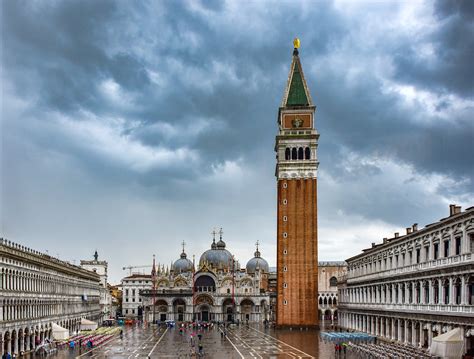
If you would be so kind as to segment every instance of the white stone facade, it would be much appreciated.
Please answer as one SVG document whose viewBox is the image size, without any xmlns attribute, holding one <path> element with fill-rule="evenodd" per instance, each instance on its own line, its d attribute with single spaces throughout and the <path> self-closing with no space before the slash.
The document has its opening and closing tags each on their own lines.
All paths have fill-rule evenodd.
<svg viewBox="0 0 474 359">
<path fill-rule="evenodd" d="M 323 326 L 329 324 L 336 324 L 338 319 L 338 278 L 345 275 L 347 271 L 347 264 L 343 261 L 327 261 L 318 263 L 318 304 L 320 324 Z"/>
<path fill-rule="evenodd" d="M 94 255 L 94 260 L 80 260 L 81 267 L 85 269 L 93 272 L 98 274 L 100 279 L 101 286 L 100 295 L 100 304 L 102 315 L 100 319 L 101 322 L 106 319 L 115 317 L 112 308 L 112 297 L 109 289 L 108 282 L 108 265 L 107 261 L 98 260 L 98 255 L 97 250 Z"/>
<path fill-rule="evenodd" d="M 249 260 L 245 269 L 241 269 L 239 264 L 225 248 L 221 233 L 221 240 L 215 244 L 215 237 L 210 249 L 204 252 L 201 257 L 198 270 L 194 272 L 194 263 L 188 260 L 183 248 L 180 259 L 176 260 L 170 269 L 158 265 L 153 275 L 136 274 L 126 277 L 122 281 L 123 298 L 122 303 L 122 314 L 128 318 L 161 321 L 167 320 L 184 321 L 225 321 L 238 320 L 244 322 L 260 322 L 272 319 L 272 315 L 268 285 L 269 268 L 267 262 L 261 257 L 257 247 L 254 258 Z"/>
<path fill-rule="evenodd" d="M 461 213 L 460 207 L 451 205 L 450 216 L 419 230 L 416 224 L 406 230 L 406 235 L 400 237 L 397 232 L 394 237 L 363 251 L 364 253 L 346 260 L 348 267 L 348 274 L 340 278 L 339 289 L 339 324 L 346 328 L 370 333 L 386 339 L 399 341 L 416 347 L 427 348 L 431 346 L 432 338 L 456 327 L 460 328 L 465 338 L 466 350 L 474 348 L 474 206 Z"/>
<path fill-rule="evenodd" d="M 2 354 L 6 352 L 15 353 L 32 350 L 46 338 L 51 338 L 52 332 L 52 324 L 56 323 L 73 333 L 79 330 L 80 320 L 84 318 L 97 321 L 100 317 L 100 284 L 98 275 L 50 256 L 0 238 L 0 346 Z"/>
<path fill-rule="evenodd" d="M 152 282 L 151 275 L 139 274 L 133 274 L 129 276 L 122 279 L 122 315 L 128 318 L 137 318 L 139 313 L 139 307 L 143 307 L 142 299 L 140 296 L 140 292 L 144 290 L 150 290 L 152 287 Z"/>
<path fill-rule="evenodd" d="M 188 273 L 157 275 L 157 288 L 154 296 L 152 289 L 142 292 L 144 308 L 144 314 L 148 321 L 152 321 L 154 316 L 156 320 L 192 321 L 194 319 L 201 321 L 224 321 L 238 320 L 242 322 L 261 322 L 271 319 L 272 315 L 270 311 L 270 293 L 261 287 L 261 281 L 267 281 L 267 274 L 260 271 L 251 276 L 243 270 L 234 273 L 227 271 L 216 271 L 206 268 L 201 268 L 194 276 L 194 292 L 193 288 L 193 273 Z M 209 282 L 210 286 L 198 285 L 201 281 L 205 283 Z M 153 310 L 153 300 L 155 300 L 155 307 Z M 232 297 L 234 301 L 234 307 Z"/>
</svg>

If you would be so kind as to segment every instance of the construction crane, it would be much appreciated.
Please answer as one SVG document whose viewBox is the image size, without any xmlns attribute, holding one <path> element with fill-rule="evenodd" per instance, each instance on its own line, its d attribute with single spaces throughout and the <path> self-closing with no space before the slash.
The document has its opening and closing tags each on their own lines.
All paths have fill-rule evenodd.
<svg viewBox="0 0 474 359">
<path fill-rule="evenodd" d="M 142 265 L 140 266 L 127 266 L 122 268 L 123 270 L 127 270 L 128 268 L 129 272 L 129 275 L 132 275 L 132 269 L 143 268 L 152 268 L 152 265 Z"/>
</svg>

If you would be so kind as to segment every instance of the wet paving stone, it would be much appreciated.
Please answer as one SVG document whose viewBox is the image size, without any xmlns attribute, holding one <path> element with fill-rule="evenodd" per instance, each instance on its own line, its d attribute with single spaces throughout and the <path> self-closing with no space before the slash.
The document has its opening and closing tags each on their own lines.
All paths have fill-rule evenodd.
<svg viewBox="0 0 474 359">
<path fill-rule="evenodd" d="M 255 325 L 243 326 L 227 329 L 225 337 L 221 336 L 221 330 L 216 325 L 213 329 L 195 330 L 187 330 L 181 334 L 178 328 L 169 328 L 145 327 L 141 326 L 125 327 L 123 338 L 118 335 L 107 343 L 91 350 L 73 351 L 66 349 L 60 351 L 55 357 L 59 359 L 72 358 L 82 359 L 93 358 L 129 359 L 136 358 L 199 358 L 198 351 L 198 334 L 202 335 L 203 358 L 224 359 L 224 358 L 237 359 L 248 358 L 252 359 L 295 358 L 323 358 L 354 359 L 358 357 L 353 353 L 334 355 L 334 345 L 320 341 L 319 331 L 315 330 L 302 331 L 296 330 L 278 330 L 265 328 Z M 191 334 L 193 334 L 193 339 L 191 342 Z"/>
</svg>

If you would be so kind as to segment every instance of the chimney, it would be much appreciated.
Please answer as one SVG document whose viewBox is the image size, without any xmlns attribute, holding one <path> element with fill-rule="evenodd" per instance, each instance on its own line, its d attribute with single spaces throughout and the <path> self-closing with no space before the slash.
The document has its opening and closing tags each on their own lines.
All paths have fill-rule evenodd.
<svg viewBox="0 0 474 359">
<path fill-rule="evenodd" d="M 412 231 L 414 232 L 418 231 L 418 224 L 416 223 L 415 222 L 412 226 Z"/>
<path fill-rule="evenodd" d="M 372 242 L 372 248 L 376 247 L 375 246 L 375 242 Z"/>
<path fill-rule="evenodd" d="M 406 234 L 408 234 L 406 235 L 411 234 L 412 230 L 412 228 L 411 227 L 407 227 L 406 230 Z"/>
<path fill-rule="evenodd" d="M 454 209 L 454 214 L 458 214 L 461 213 L 461 206 L 455 206 Z"/>
<path fill-rule="evenodd" d="M 383 242 L 384 244 L 387 243 L 387 238 L 383 238 Z"/>
<path fill-rule="evenodd" d="M 456 205 L 452 204 L 449 205 L 450 212 L 450 216 L 454 215 Z"/>
<path fill-rule="evenodd" d="M 395 238 L 398 238 L 399 236 L 399 232 L 395 232 L 394 235 Z"/>
</svg>

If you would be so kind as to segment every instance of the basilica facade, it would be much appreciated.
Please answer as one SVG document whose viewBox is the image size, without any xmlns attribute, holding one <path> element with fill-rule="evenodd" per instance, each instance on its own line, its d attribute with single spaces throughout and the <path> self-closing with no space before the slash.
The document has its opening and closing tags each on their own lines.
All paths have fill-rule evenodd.
<svg viewBox="0 0 474 359">
<path fill-rule="evenodd" d="M 219 239 L 216 243 L 215 232 L 211 247 L 202 254 L 197 265 L 187 257 L 184 246 L 179 258 L 168 269 L 161 266 L 153 266 L 151 275 L 139 276 L 144 288 L 136 291 L 137 297 L 134 301 L 137 309 L 124 314 L 128 317 L 137 318 L 141 316 L 149 322 L 170 320 L 181 321 L 191 321 L 196 320 L 206 322 L 213 321 L 228 322 L 232 321 L 249 322 L 260 322 L 273 319 L 273 306 L 271 302 L 272 293 L 269 288 L 269 267 L 267 261 L 261 257 L 258 245 L 253 257 L 247 262 L 245 267 L 241 268 L 240 264 L 226 247 L 221 230 Z M 129 288 L 124 286 L 124 303 L 130 304 L 127 293 L 132 293 Z M 133 280 L 132 276 L 124 278 L 125 282 Z"/>
</svg>

